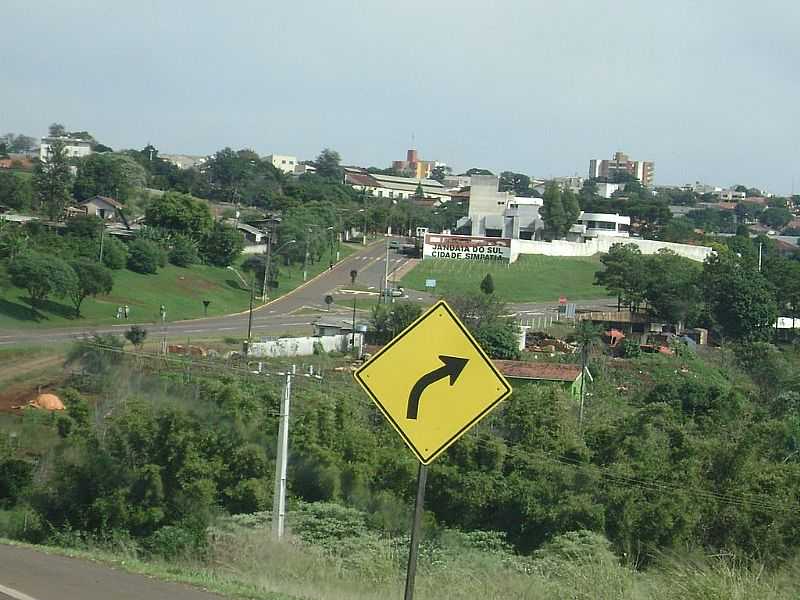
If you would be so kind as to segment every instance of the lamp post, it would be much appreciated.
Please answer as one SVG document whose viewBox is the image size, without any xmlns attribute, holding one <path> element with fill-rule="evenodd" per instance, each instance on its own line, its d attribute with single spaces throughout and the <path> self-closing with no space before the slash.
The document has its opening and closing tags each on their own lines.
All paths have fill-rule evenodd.
<svg viewBox="0 0 800 600">
<path fill-rule="evenodd" d="M 267 250 L 268 249 L 262 290 L 261 299 L 262 303 L 266 302 L 268 295 L 267 291 L 268 289 L 268 279 L 271 268 L 272 253 L 271 248 L 272 238 L 268 240 Z M 297 242 L 293 239 L 286 242 L 278 248 L 275 252 L 277 255 L 283 249 L 289 245 Z"/>
<path fill-rule="evenodd" d="M 307 233 L 305 241 L 305 253 L 304 257 L 303 278 L 304 283 L 307 279 L 307 275 L 309 254 L 309 243 L 310 235 L 312 231 L 311 227 L 307 228 Z"/>
</svg>

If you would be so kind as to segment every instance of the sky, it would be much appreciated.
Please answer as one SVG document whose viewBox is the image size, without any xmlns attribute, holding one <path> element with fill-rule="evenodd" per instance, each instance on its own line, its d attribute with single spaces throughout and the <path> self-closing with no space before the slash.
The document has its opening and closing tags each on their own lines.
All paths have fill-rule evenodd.
<svg viewBox="0 0 800 600">
<path fill-rule="evenodd" d="M 656 163 L 656 184 L 682 184 L 698 181 L 719 185 L 745 184 L 783 194 L 800 188 L 800 1 L 768 0 L 744 3 L 731 0 L 672 0 L 668 2 L 551 0 L 362 1 L 128 0 L 3 0 L 0 12 L 0 133 L 15 132 L 41 137 L 54 120 L 73 130 L 87 130 L 112 148 L 141 148 L 150 141 L 163 153 L 208 154 L 226 146 L 313 159 L 324 146 L 338 150 L 345 164 L 386 167 L 414 144 L 423 159 L 444 161 L 458 172 L 474 167 L 521 172 L 535 176 L 586 175 L 590 158 L 608 158 L 618 150 Z"/>
</svg>

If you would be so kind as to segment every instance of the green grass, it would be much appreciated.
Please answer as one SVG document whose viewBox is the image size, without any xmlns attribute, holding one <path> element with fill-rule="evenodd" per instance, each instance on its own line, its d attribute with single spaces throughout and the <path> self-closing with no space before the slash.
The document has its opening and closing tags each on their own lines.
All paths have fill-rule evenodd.
<svg viewBox="0 0 800 600">
<path fill-rule="evenodd" d="M 426 279 L 436 279 L 437 285 L 433 292 L 439 295 L 461 295 L 472 292 L 479 292 L 480 283 L 487 273 L 491 273 L 495 286 L 495 294 L 507 302 L 557 302 L 562 295 L 571 300 L 597 299 L 608 295 L 605 289 L 593 285 L 594 273 L 602 267 L 598 257 L 580 258 L 551 257 L 538 255 L 520 256 L 516 263 L 509 265 L 480 263 L 442 259 L 428 259 L 421 262 L 402 278 L 402 286 L 417 290 L 425 290 Z"/>
<path fill-rule="evenodd" d="M 129 322 L 154 322 L 159 320 L 159 306 L 165 304 L 167 311 L 167 320 L 173 321 L 204 317 L 203 300 L 209 300 L 208 317 L 246 310 L 249 304 L 249 292 L 231 269 L 200 265 L 184 268 L 168 265 L 155 274 L 143 275 L 125 269 L 114 272 L 114 287 L 110 295 L 86 298 L 81 307 L 82 318 L 75 319 L 72 307 L 65 298 L 51 298 L 34 312 L 28 304 L 26 290 L 14 287 L 0 288 L 0 329 L 50 328 L 57 327 L 86 327 L 121 323 L 115 317 L 118 306 L 129 305 Z M 302 284 L 302 263 L 288 267 L 280 266 L 279 287 L 270 294 L 272 298 L 285 294 Z M 329 264 L 328 256 L 324 254 L 320 261 L 309 265 L 309 278 L 327 269 Z M 342 259 L 354 251 L 354 246 L 343 244 L 341 248 Z M 257 283 L 256 290 L 261 290 Z"/>
</svg>

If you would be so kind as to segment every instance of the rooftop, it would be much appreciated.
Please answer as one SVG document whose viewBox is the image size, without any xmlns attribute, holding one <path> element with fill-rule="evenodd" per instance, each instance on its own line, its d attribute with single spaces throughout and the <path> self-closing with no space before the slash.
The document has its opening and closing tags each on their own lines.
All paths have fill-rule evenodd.
<svg viewBox="0 0 800 600">
<path fill-rule="evenodd" d="M 580 365 L 557 363 L 533 362 L 529 362 L 506 360 L 493 360 L 494 364 L 505 377 L 520 379 L 552 381 L 573 382 L 577 379 L 581 371 Z"/>
</svg>

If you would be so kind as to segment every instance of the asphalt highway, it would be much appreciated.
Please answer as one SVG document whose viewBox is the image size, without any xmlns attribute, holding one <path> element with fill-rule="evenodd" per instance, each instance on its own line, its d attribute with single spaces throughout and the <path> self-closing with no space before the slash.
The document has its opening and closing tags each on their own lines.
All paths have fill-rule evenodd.
<svg viewBox="0 0 800 600">
<path fill-rule="evenodd" d="M 169 583 L 122 571 L 86 560 L 42 553 L 26 547 L 0 545 L 0 600 L 140 600 L 144 598 L 151 600 L 222 600 L 222 596 L 202 591 L 183 584 Z"/>
<path fill-rule="evenodd" d="M 252 335 L 254 339 L 266 335 L 310 333 L 312 323 L 320 317 L 319 310 L 325 308 L 324 297 L 339 288 L 346 289 L 351 285 L 350 270 L 357 270 L 357 284 L 377 292 L 382 288 L 386 272 L 387 244 L 383 239 L 367 246 L 344 259 L 297 289 L 273 301 L 257 307 L 253 313 Z M 169 339 L 179 341 L 226 337 L 246 338 L 248 324 L 248 311 L 237 314 L 166 323 L 166 333 Z M 135 323 L 127 321 L 123 324 L 89 327 L 37 330 L 25 329 L 0 331 L 0 347 L 17 344 L 62 342 L 96 333 L 121 333 Z M 511 309 L 525 319 L 547 314 L 554 309 L 554 303 L 511 304 Z M 394 273 L 401 274 L 411 259 L 390 248 L 388 252 L 389 285 L 393 285 Z M 578 303 L 578 309 L 607 310 L 613 305 L 606 299 Z M 151 339 L 165 332 L 160 323 L 138 323 L 149 330 Z M 421 292 L 409 292 L 412 299 L 432 300 L 434 296 Z M 349 311 L 339 308 L 340 315 L 344 316 Z"/>
</svg>

